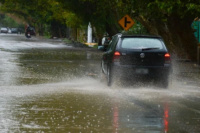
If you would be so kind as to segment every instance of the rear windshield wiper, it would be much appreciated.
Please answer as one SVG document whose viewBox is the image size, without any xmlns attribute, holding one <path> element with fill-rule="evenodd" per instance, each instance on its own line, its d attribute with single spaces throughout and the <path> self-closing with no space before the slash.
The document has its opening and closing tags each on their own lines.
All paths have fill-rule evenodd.
<svg viewBox="0 0 200 133">
<path fill-rule="evenodd" d="M 161 48 L 155 48 L 157 47 L 153 48 L 142 48 L 142 51 L 150 50 L 159 49 Z"/>
</svg>

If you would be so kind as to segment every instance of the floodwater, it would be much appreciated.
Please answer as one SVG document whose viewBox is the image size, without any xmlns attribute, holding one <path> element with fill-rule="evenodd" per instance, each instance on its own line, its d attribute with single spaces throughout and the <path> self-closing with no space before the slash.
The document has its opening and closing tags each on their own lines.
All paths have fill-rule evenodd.
<svg viewBox="0 0 200 133">
<path fill-rule="evenodd" d="M 174 63 L 174 71 L 170 81 L 170 85 L 168 89 L 162 89 L 150 83 L 146 84 L 140 84 L 132 86 L 122 86 L 115 84 L 111 87 L 107 87 L 104 82 L 100 82 L 99 78 L 101 53 L 91 48 L 73 48 L 72 46 L 64 44 L 61 40 L 51 40 L 36 38 L 27 39 L 21 35 L 7 35 L 1 34 L 0 37 L 0 126 L 0 133 L 94 133 L 185 133 L 196 133 L 200 132 L 200 104 L 199 67 L 194 64 L 185 62 Z"/>
</svg>

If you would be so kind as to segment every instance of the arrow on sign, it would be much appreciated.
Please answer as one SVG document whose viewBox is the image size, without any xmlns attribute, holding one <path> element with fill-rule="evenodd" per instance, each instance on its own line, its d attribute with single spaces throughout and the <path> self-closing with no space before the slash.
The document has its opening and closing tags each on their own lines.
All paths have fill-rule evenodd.
<svg viewBox="0 0 200 133">
<path fill-rule="evenodd" d="M 127 17 L 125 17 L 124 27 L 127 27 L 127 24 L 131 24 L 131 21 L 129 21 L 128 22 Z"/>
</svg>

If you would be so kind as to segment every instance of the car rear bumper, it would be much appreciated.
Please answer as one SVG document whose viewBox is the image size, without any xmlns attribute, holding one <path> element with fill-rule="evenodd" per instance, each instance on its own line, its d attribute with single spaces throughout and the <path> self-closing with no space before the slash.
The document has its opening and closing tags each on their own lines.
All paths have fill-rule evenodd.
<svg viewBox="0 0 200 133">
<path fill-rule="evenodd" d="M 171 69 L 171 65 L 167 64 L 163 66 L 141 66 L 125 65 L 118 65 L 114 64 L 113 67 L 113 72 L 119 76 L 122 77 L 128 77 L 133 76 L 135 77 L 140 76 L 157 77 L 162 77 L 160 76 L 168 77 L 169 73 L 170 75 Z"/>
</svg>

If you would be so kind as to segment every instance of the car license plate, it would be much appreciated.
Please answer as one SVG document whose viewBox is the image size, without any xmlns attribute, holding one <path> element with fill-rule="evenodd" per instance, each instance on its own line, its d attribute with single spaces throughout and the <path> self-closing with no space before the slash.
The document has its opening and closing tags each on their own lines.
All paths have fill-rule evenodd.
<svg viewBox="0 0 200 133">
<path fill-rule="evenodd" d="M 136 74 L 148 74 L 149 72 L 149 70 L 144 68 L 138 68 L 140 69 L 136 69 Z"/>
</svg>

